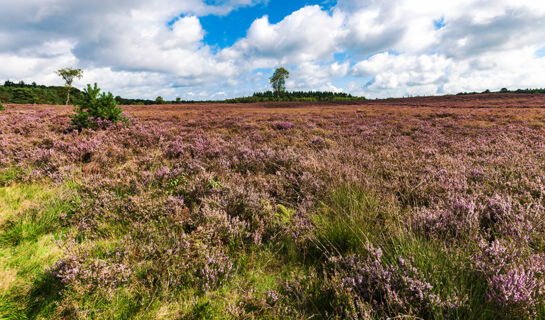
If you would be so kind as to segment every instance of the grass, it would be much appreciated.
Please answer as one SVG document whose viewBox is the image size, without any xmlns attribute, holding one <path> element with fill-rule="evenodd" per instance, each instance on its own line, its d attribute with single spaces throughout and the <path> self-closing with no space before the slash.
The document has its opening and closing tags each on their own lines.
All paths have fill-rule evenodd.
<svg viewBox="0 0 545 320">
<path fill-rule="evenodd" d="M 407 223 L 403 223 L 400 217 L 408 217 L 411 213 L 403 212 L 394 200 L 382 200 L 376 193 L 355 185 L 337 187 L 332 190 L 328 199 L 322 204 L 323 208 L 314 218 L 317 226 L 314 243 L 318 253 L 323 256 L 359 254 L 365 254 L 367 242 L 383 250 L 383 264 L 388 265 L 397 265 L 400 257 L 412 257 L 413 266 L 419 270 L 434 288 L 434 292 L 442 298 L 465 295 L 469 301 L 470 309 L 459 310 L 452 314 L 446 314 L 440 309 L 434 310 L 433 319 L 464 318 L 497 319 L 502 317 L 485 299 L 486 285 L 483 280 L 478 278 L 469 267 L 472 243 L 461 246 L 447 245 L 438 241 L 423 238 L 414 234 Z M 326 310 L 318 310 L 322 315 Z"/>
<path fill-rule="evenodd" d="M 65 308 L 65 312 L 69 314 L 68 318 L 81 316 L 81 310 L 87 310 L 85 317 L 101 319 L 210 319 L 225 320 L 244 315 L 255 318 L 264 319 L 278 319 L 277 315 L 273 314 L 267 304 L 267 293 L 272 290 L 279 290 L 279 285 L 287 273 L 304 271 L 296 261 L 290 261 L 278 255 L 274 248 L 266 249 L 242 251 L 238 253 L 238 259 L 234 262 L 238 270 L 234 277 L 216 289 L 203 293 L 189 286 L 185 286 L 168 290 L 155 289 L 147 287 L 131 286 L 116 290 L 112 293 L 99 288 L 93 293 L 82 298 L 70 290 L 64 290 L 65 300 L 71 300 L 70 294 L 74 294 L 72 302 L 79 307 L 75 309 Z"/>
<path fill-rule="evenodd" d="M 47 314 L 50 305 L 54 302 L 55 294 L 58 290 L 58 286 L 49 275 L 44 272 L 47 267 L 52 265 L 61 256 L 62 252 L 54 241 L 54 236 L 58 237 L 60 232 L 66 229 L 60 224 L 59 215 L 70 212 L 71 190 L 76 186 L 68 184 L 61 187 L 57 187 L 47 184 L 15 184 L 0 188 L 0 308 L 0 319 L 34 319 L 43 313 Z"/>
<path fill-rule="evenodd" d="M 316 228 L 315 243 L 318 252 L 328 255 L 343 255 L 361 252 L 368 241 L 376 242 L 377 238 L 389 238 L 398 230 L 399 218 L 399 209 L 393 206 L 391 202 L 380 199 L 376 193 L 354 185 L 340 186 L 332 189 L 318 214 L 314 216 Z"/>
<path fill-rule="evenodd" d="M 11 182 L 20 178 L 24 173 L 22 169 L 21 168 L 13 167 L 8 167 L 10 168 L 0 169 L 0 186 L 6 186 Z"/>
<path fill-rule="evenodd" d="M 235 315 L 250 315 L 263 319 L 279 318 L 267 305 L 267 293 L 272 290 L 280 290 L 279 285 L 291 273 L 311 275 L 323 257 L 334 255 L 364 254 L 368 241 L 384 250 L 384 264 L 391 265 L 398 263 L 398 257 L 413 257 L 413 263 L 434 287 L 437 294 L 444 298 L 461 292 L 466 294 L 472 310 L 460 310 L 455 314 L 445 314 L 439 309 L 435 310 L 434 319 L 463 318 L 495 319 L 499 316 L 484 299 L 486 287 L 467 267 L 470 247 L 446 247 L 439 243 L 418 237 L 411 233 L 400 220 L 401 210 L 394 200 L 384 200 L 378 194 L 357 185 L 334 187 L 315 216 L 316 229 L 311 254 L 317 254 L 310 264 L 303 263 L 302 257 L 292 251 L 297 249 L 289 242 L 264 248 L 248 248 L 240 252 L 235 263 L 238 270 L 234 278 L 218 288 L 202 294 L 189 287 L 180 288 L 175 292 L 154 292 L 146 288 L 131 287 L 118 289 L 112 294 L 101 288 L 91 295 L 70 300 L 71 291 L 64 291 L 65 299 L 80 307 L 63 306 L 64 317 L 80 317 L 84 311 L 87 317 L 106 319 L 228 319 Z M 31 319 L 50 318 L 56 310 L 62 287 L 45 270 L 63 254 L 54 242 L 54 238 L 67 229 L 59 223 L 59 214 L 70 212 L 73 195 L 66 197 L 66 191 L 75 189 L 75 184 L 56 187 L 45 184 L 16 185 L 0 188 L 1 227 L 0 238 L 0 319 Z M 309 287 L 315 286 L 314 298 L 308 301 L 306 313 L 323 318 L 331 309 L 327 294 L 320 292 L 317 285 L 310 283 Z M 111 241 L 101 240 L 88 244 L 102 252 L 111 245 Z M 282 206 L 278 208 L 280 219 L 293 213 L 287 208 Z"/>
</svg>

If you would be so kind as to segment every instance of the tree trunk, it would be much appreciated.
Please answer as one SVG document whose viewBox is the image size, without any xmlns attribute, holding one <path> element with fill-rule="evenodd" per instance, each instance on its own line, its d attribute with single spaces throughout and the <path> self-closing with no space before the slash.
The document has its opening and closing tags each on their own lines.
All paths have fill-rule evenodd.
<svg viewBox="0 0 545 320">
<path fill-rule="evenodd" d="M 67 104 L 68 106 L 70 95 L 70 87 L 68 87 L 67 92 L 66 106 Z"/>
</svg>

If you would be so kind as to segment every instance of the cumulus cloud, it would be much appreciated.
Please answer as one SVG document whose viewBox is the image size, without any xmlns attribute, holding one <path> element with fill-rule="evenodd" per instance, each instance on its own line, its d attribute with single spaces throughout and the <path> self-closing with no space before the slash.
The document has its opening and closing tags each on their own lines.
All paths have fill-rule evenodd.
<svg viewBox="0 0 545 320">
<path fill-rule="evenodd" d="M 256 1 L 244 0 L 222 1 L 209 5 L 200 0 L 173 1 L 161 0 L 152 2 L 140 0 L 100 1 L 89 2 L 58 0 L 22 1 L 2 0 L 2 9 L 10 13 L 0 20 L 0 54 L 3 63 L 0 67 L 0 78 L 42 81 L 46 83 L 59 83 L 53 72 L 60 67 L 78 65 L 94 76 L 87 77 L 108 84 L 113 79 L 122 81 L 111 84 L 112 90 L 136 96 L 148 96 L 148 91 L 160 91 L 162 85 L 168 88 L 202 84 L 220 77 L 232 77 L 238 72 L 230 62 L 218 59 L 202 41 L 205 33 L 197 15 L 224 14 L 240 6 L 253 5 Z M 122 82 L 128 72 L 137 78 L 147 74 L 148 81 L 153 87 L 138 85 L 141 90 L 130 90 Z M 110 70 L 101 76 L 97 76 L 99 71 Z M 159 78 L 154 74 L 163 74 Z"/>
<path fill-rule="evenodd" d="M 492 52 L 482 55 L 477 58 L 458 60 L 437 54 L 427 55 L 414 55 L 410 54 L 394 55 L 387 53 L 378 54 L 355 65 L 351 70 L 355 75 L 373 77 L 362 89 L 354 88 L 357 93 L 373 97 L 389 97 L 413 95 L 431 95 L 451 93 L 466 91 L 482 91 L 488 89 L 498 90 L 499 88 L 506 87 L 511 89 L 539 87 L 544 81 L 542 74 L 535 70 L 545 70 L 545 58 L 535 58 L 534 50 L 526 48 L 504 52 Z"/>
<path fill-rule="evenodd" d="M 360 94 L 377 97 L 454 93 L 461 91 L 478 91 L 486 89 L 529 87 L 542 87 L 545 79 L 537 70 L 543 70 L 543 59 L 534 54 L 545 41 L 545 4 L 540 1 L 485 0 L 440 2 L 423 0 L 375 1 L 366 2 L 346 0 L 339 3 L 339 7 L 348 8 L 355 13 L 349 18 L 347 27 L 351 30 L 348 46 L 357 49 L 361 59 L 354 64 L 351 70 L 353 75 L 371 78 L 363 88 L 353 89 Z M 372 39 L 377 38 L 382 40 L 367 42 L 365 38 Z"/>
<path fill-rule="evenodd" d="M 392 55 L 388 53 L 384 53 L 375 55 L 369 59 L 356 64 L 353 68 L 354 74 L 363 76 L 374 75 L 377 77 L 370 86 L 377 88 L 395 88 L 401 85 L 406 86 L 417 86 L 438 83 L 448 75 L 452 62 L 448 59 L 438 54 L 430 55 Z"/>
<path fill-rule="evenodd" d="M 294 90 L 325 90 L 324 88 L 334 89 L 330 91 L 342 91 L 342 89 L 334 87 L 331 83 L 331 78 L 340 78 L 346 76 L 349 68 L 349 63 L 342 63 L 334 62 L 330 64 L 321 64 L 309 62 L 305 62 L 298 65 L 292 72 L 292 78 L 287 83 L 288 87 Z"/>
<path fill-rule="evenodd" d="M 89 2 L 62 0 L 0 0 L 5 13 L 0 22 L 0 79 L 35 81 L 50 84 L 60 84 L 53 71 L 64 66 L 77 66 L 85 68 L 85 78 L 75 85 L 96 81 L 117 94 L 135 97 L 151 97 L 162 95 L 167 98 L 223 98 L 266 89 L 268 74 L 256 70 L 267 70 L 282 65 L 292 72 L 287 89 L 344 91 L 375 97 L 449 93 L 509 87 L 543 87 L 545 64 L 543 54 L 535 54 L 545 46 L 545 3 L 537 0 L 455 0 L 446 2 L 425 0 L 339 0 L 336 6 L 328 10 L 316 5 L 302 7 L 275 23 L 271 23 L 268 16 L 258 17 L 248 27 L 246 36 L 230 47 L 218 50 L 204 43 L 206 32 L 199 19 L 206 15 L 225 15 L 238 8 L 268 2 L 264 0 L 187 0 L 181 1 L 159 0 L 152 2 L 141 0 L 100 0 Z M 341 80 L 347 77 L 352 79 L 349 83 Z"/>
<path fill-rule="evenodd" d="M 297 64 L 312 61 L 332 58 L 335 51 L 339 49 L 338 42 L 345 32 L 343 28 L 344 14 L 338 11 L 331 15 L 327 12 L 322 10 L 318 5 L 304 7 L 288 16 L 276 24 L 271 24 L 266 16 L 255 20 L 248 30 L 247 37 L 239 41 L 225 53 L 235 52 L 240 56 L 247 58 L 264 58 L 280 64 Z"/>
</svg>

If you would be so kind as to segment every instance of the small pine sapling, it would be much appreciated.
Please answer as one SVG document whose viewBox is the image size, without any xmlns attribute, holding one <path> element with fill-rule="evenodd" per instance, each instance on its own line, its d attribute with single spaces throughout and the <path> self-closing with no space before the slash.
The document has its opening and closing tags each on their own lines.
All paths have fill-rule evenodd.
<svg viewBox="0 0 545 320">
<path fill-rule="evenodd" d="M 84 90 L 84 97 L 82 103 L 75 108 L 76 114 L 73 115 L 71 123 L 79 129 L 88 128 L 94 129 L 116 123 L 119 121 L 127 121 L 127 119 L 123 117 L 121 108 L 117 106 L 116 100 L 111 92 L 105 93 L 100 93 L 100 89 L 95 82 L 94 87 L 89 84 L 87 85 L 87 89 Z"/>
</svg>

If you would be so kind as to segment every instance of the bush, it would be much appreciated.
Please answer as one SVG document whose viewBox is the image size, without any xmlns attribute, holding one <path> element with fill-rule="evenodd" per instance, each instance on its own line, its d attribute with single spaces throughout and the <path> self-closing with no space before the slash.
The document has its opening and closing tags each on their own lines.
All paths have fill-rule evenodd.
<svg viewBox="0 0 545 320">
<path fill-rule="evenodd" d="M 117 106 L 117 102 L 111 92 L 100 94 L 100 90 L 95 83 L 93 88 L 89 83 L 84 93 L 84 97 L 82 103 L 78 106 L 76 106 L 76 113 L 72 118 L 72 124 L 76 126 L 78 129 L 87 128 L 97 129 L 97 128 L 110 125 L 120 121 L 127 121 L 122 115 L 122 109 Z"/>
<path fill-rule="evenodd" d="M 0 103 L 0 111 L 4 111 L 5 109 L 5 108 L 1 102 Z"/>
</svg>

